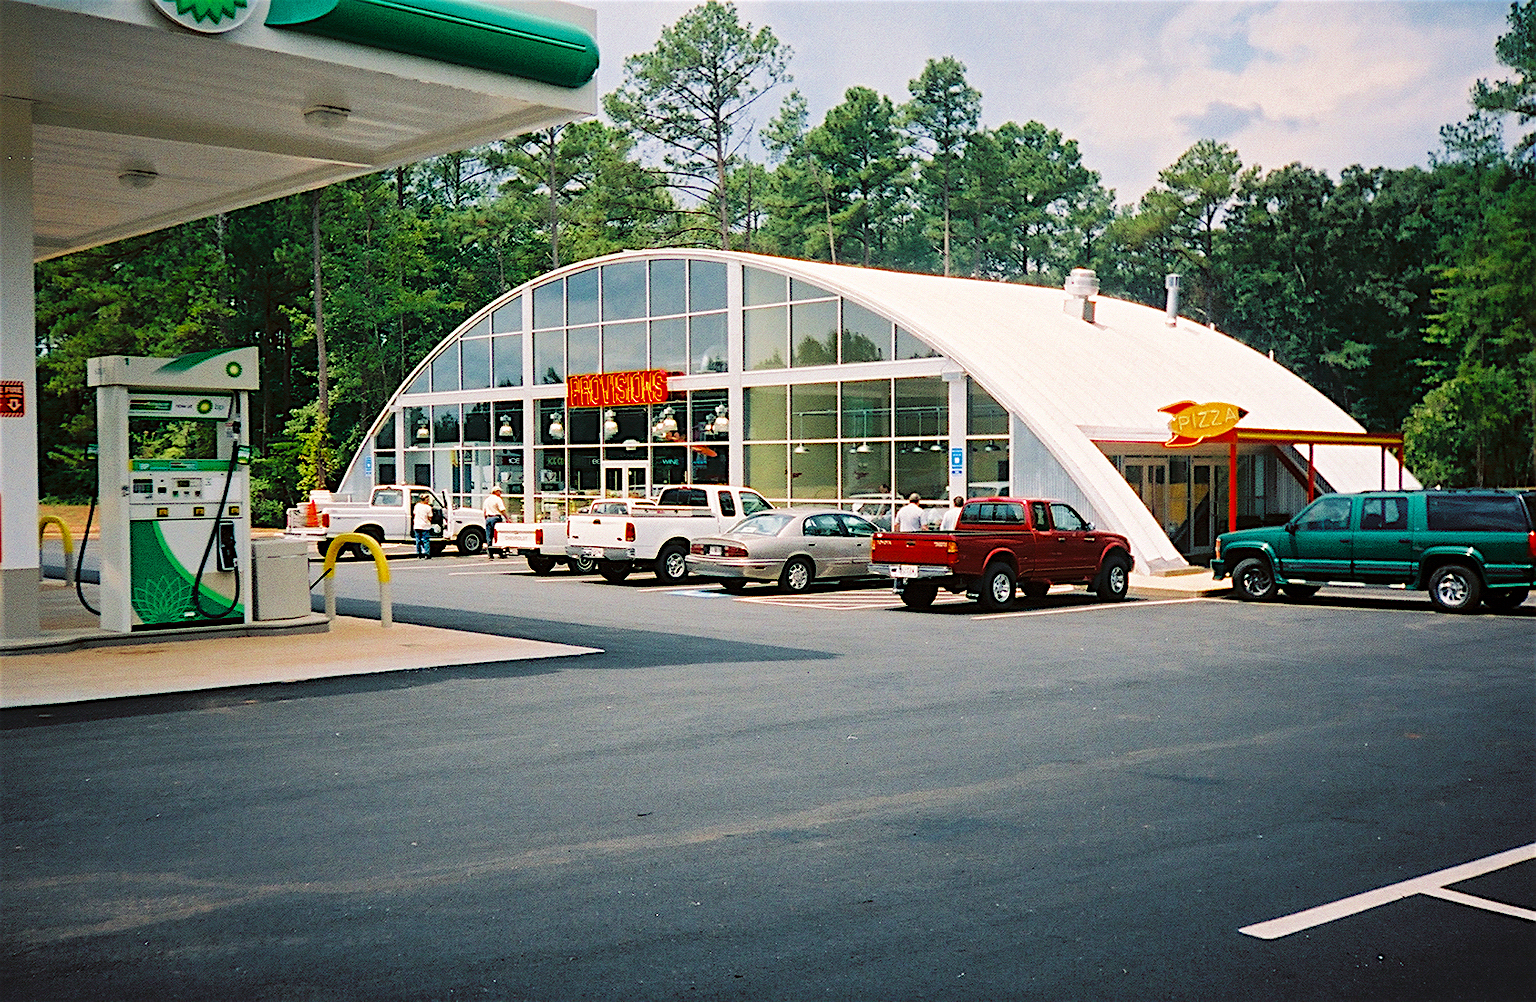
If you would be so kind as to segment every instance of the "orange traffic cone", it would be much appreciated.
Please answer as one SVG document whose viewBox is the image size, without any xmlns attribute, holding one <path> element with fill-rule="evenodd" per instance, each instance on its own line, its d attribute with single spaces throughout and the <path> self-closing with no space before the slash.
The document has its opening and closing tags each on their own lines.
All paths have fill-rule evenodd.
<svg viewBox="0 0 1536 1002">
<path fill-rule="evenodd" d="M 307 503 L 305 527 L 318 527 L 320 524 L 318 509 L 316 504 L 312 499 Z"/>
</svg>

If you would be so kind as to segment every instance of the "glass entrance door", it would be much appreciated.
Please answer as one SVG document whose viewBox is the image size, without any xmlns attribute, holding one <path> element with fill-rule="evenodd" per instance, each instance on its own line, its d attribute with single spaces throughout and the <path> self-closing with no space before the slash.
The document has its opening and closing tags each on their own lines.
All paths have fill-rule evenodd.
<svg viewBox="0 0 1536 1002">
<path fill-rule="evenodd" d="M 644 460 L 631 461 L 605 462 L 603 466 L 604 497 L 646 499 L 649 495 L 649 463 Z"/>
</svg>

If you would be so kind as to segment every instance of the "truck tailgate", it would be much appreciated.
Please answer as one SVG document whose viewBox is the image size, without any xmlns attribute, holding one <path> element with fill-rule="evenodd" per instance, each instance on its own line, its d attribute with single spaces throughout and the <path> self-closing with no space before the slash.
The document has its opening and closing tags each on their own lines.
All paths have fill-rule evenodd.
<svg viewBox="0 0 1536 1002">
<path fill-rule="evenodd" d="M 911 564 L 934 564 L 948 566 L 954 562 L 956 556 L 953 546 L 953 539 L 949 534 L 927 533 L 879 533 L 874 537 L 870 558 L 870 563 Z"/>
</svg>

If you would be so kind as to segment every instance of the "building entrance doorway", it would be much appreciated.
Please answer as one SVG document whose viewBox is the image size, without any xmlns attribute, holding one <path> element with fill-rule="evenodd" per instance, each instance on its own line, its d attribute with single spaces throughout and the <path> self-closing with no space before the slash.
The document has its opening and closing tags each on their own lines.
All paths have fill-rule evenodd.
<svg viewBox="0 0 1536 1002">
<path fill-rule="evenodd" d="M 1143 456 L 1112 456 L 1125 478 L 1181 554 L 1193 562 L 1203 562 L 1211 557 L 1216 537 L 1227 530 L 1226 491 L 1227 469 L 1224 461 L 1208 456 Z"/>
<path fill-rule="evenodd" d="M 603 496 L 607 497 L 644 499 L 649 497 L 649 463 L 644 460 L 603 462 Z"/>
</svg>

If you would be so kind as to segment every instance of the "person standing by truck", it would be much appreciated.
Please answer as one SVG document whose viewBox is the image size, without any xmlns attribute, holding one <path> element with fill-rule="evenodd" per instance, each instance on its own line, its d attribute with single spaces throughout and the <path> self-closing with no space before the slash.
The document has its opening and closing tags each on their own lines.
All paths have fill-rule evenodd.
<svg viewBox="0 0 1536 1002">
<path fill-rule="evenodd" d="M 497 485 L 492 487 L 483 505 L 484 522 L 487 544 L 487 559 L 494 558 L 495 525 L 507 519 L 507 510 L 502 495 L 502 489 Z"/>
<path fill-rule="evenodd" d="M 908 496 L 907 504 L 898 510 L 895 519 L 895 531 L 902 532 L 916 532 L 922 530 L 922 509 L 919 503 L 921 499 L 919 494 L 915 492 Z"/>
<path fill-rule="evenodd" d="M 413 507 L 413 529 L 418 559 L 431 559 L 431 536 L 433 525 L 433 508 L 425 494 L 419 494 Z"/>
<path fill-rule="evenodd" d="M 965 500 L 962 496 L 955 496 L 951 507 L 945 511 L 941 521 L 940 530 L 947 532 L 953 530 L 958 523 Z"/>
</svg>

